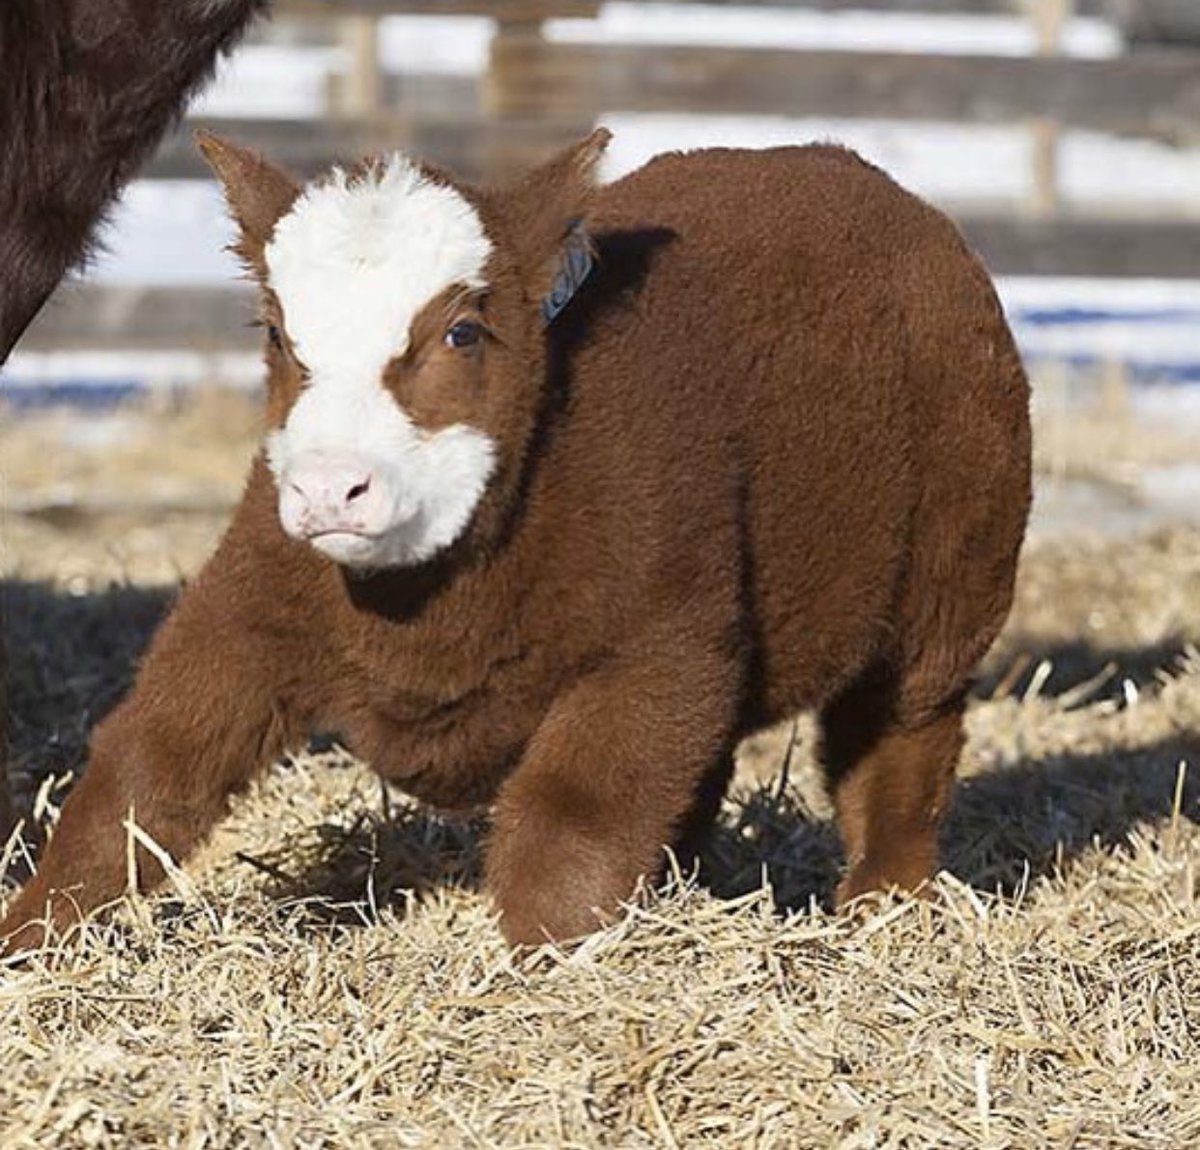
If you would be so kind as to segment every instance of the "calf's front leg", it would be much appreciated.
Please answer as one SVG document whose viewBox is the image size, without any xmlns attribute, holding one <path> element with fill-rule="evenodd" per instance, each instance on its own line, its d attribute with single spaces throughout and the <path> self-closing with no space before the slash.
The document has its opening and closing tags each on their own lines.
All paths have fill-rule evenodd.
<svg viewBox="0 0 1200 1150">
<path fill-rule="evenodd" d="M 280 675 L 286 662 L 252 626 L 232 620 L 220 593 L 210 594 L 203 577 L 186 593 L 153 642 L 130 696 L 96 729 L 91 740 L 88 766 L 69 796 L 36 873 L 19 895 L 0 925 L 0 953 L 29 950 L 42 944 L 49 926 L 62 929 L 121 894 L 129 882 L 126 821 L 130 818 L 177 861 L 199 846 L 226 808 L 228 799 L 300 734 L 284 703 L 288 690 Z M 161 863 L 140 846 L 136 854 L 138 886 L 148 890 L 163 878 Z"/>
<path fill-rule="evenodd" d="M 620 659 L 577 684 L 553 705 L 497 799 L 486 860 L 487 885 L 501 913 L 500 927 L 510 943 L 534 945 L 549 940 L 565 941 L 598 929 L 633 893 L 640 876 L 657 877 L 665 861 L 664 848 L 674 844 L 698 808 L 708 805 L 704 790 L 713 775 L 723 776 L 723 758 L 729 756 L 739 681 L 734 660 L 718 650 L 675 650 Z"/>
</svg>

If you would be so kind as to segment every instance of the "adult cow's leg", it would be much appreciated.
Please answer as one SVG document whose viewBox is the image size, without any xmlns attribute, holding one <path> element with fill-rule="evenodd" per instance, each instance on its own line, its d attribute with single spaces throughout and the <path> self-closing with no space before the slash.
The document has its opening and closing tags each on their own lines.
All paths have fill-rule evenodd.
<svg viewBox="0 0 1200 1150">
<path fill-rule="evenodd" d="M 735 658 L 715 643 L 708 647 L 688 641 L 665 645 L 653 653 L 628 653 L 580 682 L 553 706 L 498 798 L 487 857 L 487 883 L 501 912 L 501 927 L 509 942 L 534 945 L 549 938 L 564 941 L 593 931 L 634 892 L 639 877 L 660 874 L 668 847 L 686 827 L 717 757 L 728 753 L 741 680 Z"/>
<path fill-rule="evenodd" d="M 228 601 L 227 589 L 205 572 L 180 602 L 155 639 L 130 696 L 93 732 L 87 769 L 69 797 L 37 871 L 0 924 L 0 946 L 19 951 L 39 945 L 45 934 L 42 920 L 63 928 L 121 893 L 128 884 L 127 824 L 130 819 L 176 860 L 183 860 L 205 837 L 226 808 L 228 798 L 302 734 L 302 708 L 288 678 L 312 664 L 311 653 L 283 649 L 287 639 L 264 617 L 256 627 Z M 138 886 L 149 889 L 163 877 L 161 864 L 152 853 L 139 847 L 135 854 Z"/>
</svg>

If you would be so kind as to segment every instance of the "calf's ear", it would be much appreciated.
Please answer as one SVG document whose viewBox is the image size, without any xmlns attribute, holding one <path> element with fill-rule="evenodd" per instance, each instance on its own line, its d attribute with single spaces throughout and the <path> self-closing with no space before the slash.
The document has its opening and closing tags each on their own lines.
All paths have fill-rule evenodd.
<svg viewBox="0 0 1200 1150">
<path fill-rule="evenodd" d="M 537 299 L 548 300 L 563 290 L 564 276 L 577 275 L 590 203 L 596 188 L 597 168 L 612 135 L 607 129 L 600 128 L 530 172 L 507 190 L 504 197 L 504 209 L 530 293 Z"/>
<path fill-rule="evenodd" d="M 197 146 L 222 185 L 231 216 L 239 227 L 242 236 L 236 249 L 252 269 L 264 274 L 263 252 L 279 219 L 289 211 L 302 189 L 287 173 L 270 163 L 256 152 L 208 132 L 201 131 L 196 134 Z"/>
</svg>

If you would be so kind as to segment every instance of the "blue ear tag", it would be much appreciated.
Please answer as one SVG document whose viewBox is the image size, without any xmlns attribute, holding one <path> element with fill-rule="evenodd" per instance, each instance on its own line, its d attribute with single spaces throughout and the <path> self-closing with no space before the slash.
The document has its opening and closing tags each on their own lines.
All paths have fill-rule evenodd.
<svg viewBox="0 0 1200 1150">
<path fill-rule="evenodd" d="M 561 267 L 550 292 L 542 301 L 541 309 L 544 322 L 547 326 L 562 312 L 591 272 L 594 263 L 586 234 L 581 221 L 576 221 L 572 226 L 566 240 Z"/>
</svg>

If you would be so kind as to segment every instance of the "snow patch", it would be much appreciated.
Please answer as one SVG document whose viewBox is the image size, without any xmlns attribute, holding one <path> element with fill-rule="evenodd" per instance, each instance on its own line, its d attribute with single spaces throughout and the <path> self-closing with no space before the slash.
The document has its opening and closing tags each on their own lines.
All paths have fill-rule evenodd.
<svg viewBox="0 0 1200 1150">
<path fill-rule="evenodd" d="M 546 38 L 560 42 L 664 44 L 750 48 L 803 48 L 833 50 L 1021 56 L 1037 54 L 1038 40 L 1032 21 L 1016 16 L 945 15 L 855 11 L 849 2 L 846 11 L 831 12 L 692 4 L 614 2 L 603 5 L 596 19 L 560 19 L 546 22 Z M 1097 58 L 1115 57 L 1122 51 L 1122 38 L 1115 26 L 1103 20 L 1078 17 L 1065 22 L 1060 49 L 1064 55 Z"/>
</svg>

